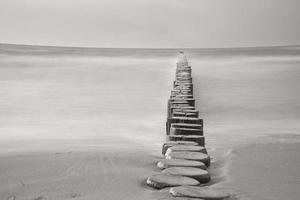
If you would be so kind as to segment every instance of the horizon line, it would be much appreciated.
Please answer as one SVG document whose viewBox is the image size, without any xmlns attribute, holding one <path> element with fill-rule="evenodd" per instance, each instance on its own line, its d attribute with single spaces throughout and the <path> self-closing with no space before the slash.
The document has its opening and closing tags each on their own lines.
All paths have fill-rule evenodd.
<svg viewBox="0 0 300 200">
<path fill-rule="evenodd" d="M 186 49 L 235 49 L 254 48 L 266 48 L 279 47 L 277 48 L 284 47 L 299 47 L 300 45 L 300 44 L 290 45 L 280 45 L 260 46 L 239 46 L 219 47 L 99 47 L 79 46 L 66 46 L 52 45 L 32 44 L 10 43 L 0 42 L 0 45 L 6 45 L 21 46 L 36 47 L 40 47 L 59 48 L 73 48 L 92 49 L 158 49 L 156 50 L 163 49 L 167 49 L 165 50 L 172 49 L 177 49 L 175 50 Z"/>
</svg>

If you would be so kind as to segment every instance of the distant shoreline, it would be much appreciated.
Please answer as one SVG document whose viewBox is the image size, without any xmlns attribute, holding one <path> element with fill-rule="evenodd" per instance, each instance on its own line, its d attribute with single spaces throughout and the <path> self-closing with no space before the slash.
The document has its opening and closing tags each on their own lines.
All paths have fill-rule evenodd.
<svg viewBox="0 0 300 200">
<path fill-rule="evenodd" d="M 55 48 L 84 49 L 89 49 L 93 50 L 98 49 L 122 49 L 126 50 L 130 49 L 134 49 L 138 50 L 141 49 L 146 50 L 144 49 L 155 50 L 214 50 L 221 49 L 219 50 L 244 49 L 264 49 L 275 48 L 300 47 L 300 44 L 292 45 L 280 45 L 260 46 L 242 46 L 222 47 L 203 47 L 205 48 L 199 47 L 173 47 L 175 48 L 168 47 L 164 48 L 148 47 L 143 48 L 141 47 L 102 47 L 76 46 L 52 45 L 32 44 L 26 44 L 10 43 L 0 42 L 0 47 L 3 46 L 15 46 L 33 48 L 33 47 L 42 48 Z"/>
</svg>

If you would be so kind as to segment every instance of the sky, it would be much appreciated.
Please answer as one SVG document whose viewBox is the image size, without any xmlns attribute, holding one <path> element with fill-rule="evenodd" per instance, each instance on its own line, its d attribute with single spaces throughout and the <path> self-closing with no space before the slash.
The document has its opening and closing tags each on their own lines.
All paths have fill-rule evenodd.
<svg viewBox="0 0 300 200">
<path fill-rule="evenodd" d="M 185 47 L 200 48 L 233 47 L 256 46 L 300 45 L 300 0 L 0 0 L 0 43 L 7 43 L 41 45 L 100 47 L 179 48 Z"/>
</svg>

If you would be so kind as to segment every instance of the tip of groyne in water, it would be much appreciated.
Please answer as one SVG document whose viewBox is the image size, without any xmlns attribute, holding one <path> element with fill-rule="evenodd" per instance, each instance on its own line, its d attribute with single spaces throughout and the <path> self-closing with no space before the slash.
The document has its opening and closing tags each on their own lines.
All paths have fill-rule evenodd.
<svg viewBox="0 0 300 200">
<path fill-rule="evenodd" d="M 195 100 L 193 96 L 193 86 L 191 74 L 192 70 L 183 51 L 180 51 L 178 55 L 175 79 L 173 83 L 173 90 L 171 90 L 171 95 L 168 101 L 168 107 L 166 127 L 166 141 L 162 147 L 162 154 L 166 159 L 161 161 L 162 164 L 156 166 L 163 170 L 161 174 L 150 176 L 147 180 L 147 184 L 152 187 L 161 189 L 167 187 L 172 187 L 170 190 L 170 195 L 178 196 L 176 188 L 179 187 L 181 192 L 185 194 L 181 197 L 191 197 L 205 199 L 214 199 L 221 200 L 227 198 L 229 195 L 213 189 L 203 190 L 200 186 L 209 182 L 211 178 L 206 168 L 210 166 L 210 158 L 205 147 L 205 139 L 203 129 L 203 119 L 199 119 L 199 112 L 195 106 Z M 187 180 L 177 180 L 176 177 L 181 177 L 190 178 Z M 201 165 L 196 163 L 204 163 Z M 186 188 L 181 188 L 183 185 Z"/>
</svg>

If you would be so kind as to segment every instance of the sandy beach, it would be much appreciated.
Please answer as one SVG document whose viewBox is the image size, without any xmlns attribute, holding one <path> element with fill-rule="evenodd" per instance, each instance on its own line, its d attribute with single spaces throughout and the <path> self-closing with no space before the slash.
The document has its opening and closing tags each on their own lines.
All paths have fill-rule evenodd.
<svg viewBox="0 0 300 200">
<path fill-rule="evenodd" d="M 137 199 L 141 198 L 150 200 L 151 196 L 148 189 L 142 187 L 144 176 L 152 174 L 153 157 L 143 152 L 95 152 L 77 152 L 55 153 L 46 153 L 30 155 L 1 156 L 1 181 L 6 183 L 0 187 L 1 199 L 6 199 L 10 196 L 16 196 L 16 199 L 96 199 L 119 199 L 123 196 L 129 199 Z"/>
<path fill-rule="evenodd" d="M 300 159 L 298 155 L 300 144 L 300 135 L 286 135 L 275 135 L 275 139 L 273 136 L 257 138 L 261 141 L 252 141 L 252 144 L 235 149 L 232 153 L 232 159 L 229 165 L 229 169 L 228 180 L 220 185 L 230 185 L 231 188 L 239 192 L 241 199 L 260 199 L 264 200 L 273 199 L 285 199 L 285 198 L 293 200 L 299 199 L 300 193 L 298 187 L 300 183 L 299 168 L 300 170 Z"/>
<path fill-rule="evenodd" d="M 17 200 L 55 200 L 76 199 L 80 200 L 157 199 L 157 192 L 144 185 L 145 178 L 156 171 L 154 161 L 160 157 L 161 144 L 164 142 L 167 101 L 174 76 L 176 49 L 94 49 L 21 46 L 0 44 L 0 51 L 0 152 L 0 198 L 5 200 L 15 196 Z M 207 148 L 213 160 L 210 171 L 212 178 L 212 187 L 218 187 L 231 191 L 237 199 L 248 200 L 279 200 L 283 199 L 296 200 L 300 195 L 298 188 L 300 183 L 300 162 L 299 158 L 300 144 L 300 127 L 299 123 L 300 93 L 297 88 L 300 82 L 300 47 L 268 47 L 262 48 L 220 49 L 186 49 L 193 71 L 194 93 L 197 100 L 197 106 L 204 120 Z"/>
</svg>

